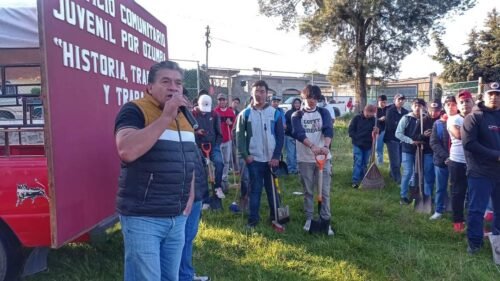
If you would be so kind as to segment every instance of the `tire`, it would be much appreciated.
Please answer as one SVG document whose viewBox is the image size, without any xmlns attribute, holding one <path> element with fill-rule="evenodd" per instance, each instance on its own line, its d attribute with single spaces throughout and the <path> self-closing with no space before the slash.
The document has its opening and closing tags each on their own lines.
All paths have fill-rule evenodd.
<svg viewBox="0 0 500 281">
<path fill-rule="evenodd" d="M 340 109 L 336 107 L 333 107 L 335 113 L 335 117 L 340 117 L 341 113 L 340 114 Z"/>
<path fill-rule="evenodd" d="M 5 111 L 0 111 L 0 119 L 15 119 L 15 117 L 11 112 Z"/>
<path fill-rule="evenodd" d="M 2 239 L 0 239 L 0 281 L 2 281 L 6 280 L 7 268 L 7 262 L 8 264 L 7 255 L 7 251 L 5 247 L 4 243 Z"/>
<path fill-rule="evenodd" d="M 10 231 L 4 227 L 3 228 L 0 220 L 0 281 L 18 280 L 21 272 L 20 271 L 22 267 L 22 256 L 23 258 L 22 249 L 20 244 Z"/>
</svg>

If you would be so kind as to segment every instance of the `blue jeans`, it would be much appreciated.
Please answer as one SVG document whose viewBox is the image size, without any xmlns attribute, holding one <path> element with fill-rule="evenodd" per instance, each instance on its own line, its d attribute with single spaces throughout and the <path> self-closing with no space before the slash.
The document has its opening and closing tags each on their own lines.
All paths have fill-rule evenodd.
<svg viewBox="0 0 500 281">
<path fill-rule="evenodd" d="M 494 216 L 494 220 L 492 226 L 492 235 L 500 235 L 500 181 L 489 178 L 480 178 L 468 177 L 469 203 L 469 207 L 467 221 L 467 234 L 469 245 L 473 248 L 481 247 L 483 242 L 483 226 L 484 214 L 489 202 L 490 196 L 492 201 Z"/>
<path fill-rule="evenodd" d="M 125 256 L 124 281 L 140 281 L 144 280 L 153 281 L 177 281 L 179 276 L 179 270 L 183 248 L 185 241 L 185 228 L 187 216 L 181 215 L 174 217 L 151 217 L 125 216 L 121 215 L 120 218 L 124 242 Z"/>
<path fill-rule="evenodd" d="M 270 212 L 270 218 L 274 218 L 274 206 L 279 207 L 277 195 L 275 204 L 273 204 L 273 196 L 270 167 L 267 162 L 260 162 L 254 161 L 247 165 L 250 177 L 250 185 L 251 187 L 249 199 L 250 197 L 249 207 L 250 205 L 250 214 L 248 219 L 248 223 L 254 225 L 258 223 L 260 219 L 259 213 L 262 190 L 264 185 L 267 196 Z"/>
<path fill-rule="evenodd" d="M 435 207 L 435 211 L 442 214 L 445 212 L 446 208 L 446 203 L 448 200 L 448 193 L 447 193 L 449 174 L 448 167 L 444 167 L 434 166 L 436 182 L 436 187 Z"/>
<path fill-rule="evenodd" d="M 293 138 L 289 136 L 285 136 L 286 159 L 287 164 L 289 173 L 296 173 L 297 171 L 296 147 L 296 140 Z"/>
<path fill-rule="evenodd" d="M 403 173 L 401 183 L 401 190 L 400 197 L 405 198 L 408 196 L 409 184 L 411 178 L 414 173 L 415 154 L 413 154 L 402 152 L 402 159 Z M 434 173 L 434 167 L 433 163 L 432 154 L 423 154 L 423 167 L 424 189 L 424 196 L 431 196 L 433 189 L 435 176 Z"/>
<path fill-rule="evenodd" d="M 388 152 L 390 165 L 390 176 L 396 183 L 400 183 L 401 181 L 401 170 L 400 172 L 401 166 L 401 143 L 397 141 L 388 141 L 386 144 Z"/>
<path fill-rule="evenodd" d="M 367 166 L 371 152 L 371 149 L 364 150 L 359 147 L 360 146 L 353 145 L 353 164 L 352 183 L 355 184 L 359 184 L 362 180 L 366 172 Z"/>
<path fill-rule="evenodd" d="M 376 150 L 377 164 L 383 164 L 384 160 L 383 162 L 384 141 L 383 141 L 385 134 L 385 130 L 381 132 L 380 133 L 377 138 L 376 143 Z"/>
<path fill-rule="evenodd" d="M 250 182 L 249 173 L 247 165 L 243 159 L 244 158 L 239 158 L 240 176 L 240 194 L 241 198 L 245 197 L 247 194 Z"/>
<path fill-rule="evenodd" d="M 179 273 L 179 281 L 192 281 L 194 276 L 194 268 L 192 262 L 193 242 L 197 234 L 198 230 L 199 222 L 201 215 L 202 201 L 197 201 L 193 203 L 191 212 L 187 219 L 185 229 L 185 242 L 182 254 Z"/>
<path fill-rule="evenodd" d="M 212 149 L 210 153 L 210 159 L 213 164 L 215 169 L 214 174 L 215 187 L 222 187 L 222 181 L 224 166 L 220 145 L 215 145 Z"/>
</svg>

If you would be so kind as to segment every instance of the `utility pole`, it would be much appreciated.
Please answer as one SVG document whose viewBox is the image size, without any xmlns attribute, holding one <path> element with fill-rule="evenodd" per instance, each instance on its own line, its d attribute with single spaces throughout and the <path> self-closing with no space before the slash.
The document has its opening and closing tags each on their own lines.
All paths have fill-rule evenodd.
<svg viewBox="0 0 500 281">
<path fill-rule="evenodd" d="M 433 72 L 428 75 L 430 76 L 429 83 L 429 101 L 433 101 L 435 97 L 434 94 L 433 87 L 434 89 L 434 83 L 433 78 L 437 76 L 438 75 L 434 72 Z"/>
<path fill-rule="evenodd" d="M 211 45 L 211 43 L 209 39 L 210 35 L 210 28 L 207 24 L 206 28 L 206 32 L 205 33 L 206 39 L 205 43 L 206 47 L 206 68 L 208 74 L 208 51 Z"/>
</svg>

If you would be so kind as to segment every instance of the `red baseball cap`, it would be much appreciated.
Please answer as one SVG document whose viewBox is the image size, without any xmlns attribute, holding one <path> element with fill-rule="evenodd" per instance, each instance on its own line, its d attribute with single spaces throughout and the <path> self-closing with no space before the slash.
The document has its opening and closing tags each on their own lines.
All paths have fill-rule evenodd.
<svg viewBox="0 0 500 281">
<path fill-rule="evenodd" d="M 472 95 L 469 91 L 463 90 L 465 91 L 460 91 L 457 96 L 459 100 L 460 99 L 472 99 Z"/>
</svg>

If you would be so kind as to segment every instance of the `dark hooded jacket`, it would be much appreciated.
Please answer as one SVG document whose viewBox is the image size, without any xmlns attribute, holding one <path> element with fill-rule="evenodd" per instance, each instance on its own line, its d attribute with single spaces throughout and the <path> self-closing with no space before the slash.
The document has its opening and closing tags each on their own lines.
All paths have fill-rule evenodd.
<svg viewBox="0 0 500 281">
<path fill-rule="evenodd" d="M 449 156 L 450 138 L 449 134 L 446 128 L 446 121 L 436 120 L 433 125 L 432 132 L 430 138 L 430 146 L 433 152 L 433 161 L 434 165 L 443 168 L 447 167 L 445 163 L 444 163 Z"/>
<path fill-rule="evenodd" d="M 461 131 L 462 143 L 464 147 L 464 152 L 467 165 L 467 176 L 474 177 L 488 178 L 498 180 L 500 180 L 500 164 L 499 160 L 500 154 L 500 110 L 493 110 L 485 107 L 483 102 L 481 102 L 473 108 L 472 113 L 466 116 Z"/>
<path fill-rule="evenodd" d="M 369 150 L 372 146 L 372 136 L 373 128 L 375 125 L 375 117 L 366 118 L 362 112 L 353 118 L 350 123 L 348 129 L 348 134 L 352 141 L 352 144 L 357 146 L 364 150 Z"/>
<path fill-rule="evenodd" d="M 290 110 L 288 110 L 285 114 L 286 125 L 285 134 L 287 136 L 292 137 L 292 123 L 291 119 L 292 115 L 297 109 L 294 108 L 293 104 L 297 101 L 301 102 L 302 101 L 298 98 L 295 98 L 292 102 L 292 106 Z"/>
<path fill-rule="evenodd" d="M 401 113 L 399 113 L 396 106 L 392 105 L 388 107 L 386 111 L 385 128 L 384 142 L 395 141 L 399 142 L 400 141 L 395 135 L 398 124 L 402 117 L 409 113 L 406 109 L 402 107 L 401 109 Z"/>
</svg>

